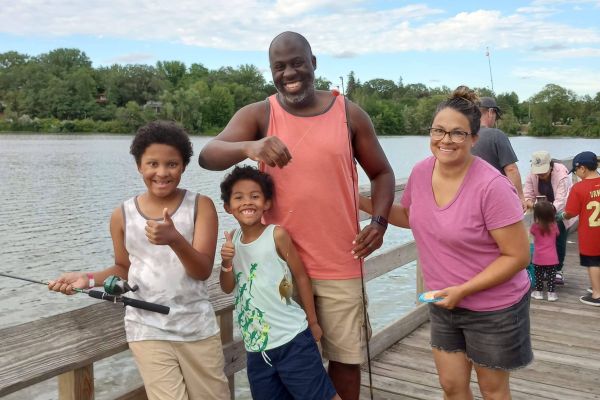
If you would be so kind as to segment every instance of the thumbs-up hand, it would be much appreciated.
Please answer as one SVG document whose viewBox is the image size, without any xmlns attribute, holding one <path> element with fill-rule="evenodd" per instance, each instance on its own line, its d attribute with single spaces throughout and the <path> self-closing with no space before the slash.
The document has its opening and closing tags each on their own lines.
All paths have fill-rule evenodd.
<svg viewBox="0 0 600 400">
<path fill-rule="evenodd" d="M 150 243 L 158 245 L 169 245 L 177 240 L 178 233 L 170 216 L 167 208 L 164 208 L 163 213 L 163 221 L 148 220 L 145 229 L 147 237 Z"/>
<path fill-rule="evenodd" d="M 224 236 L 226 240 L 223 244 L 221 250 L 222 266 L 227 268 L 231 266 L 233 258 L 235 254 L 235 248 L 232 239 L 235 231 L 233 230 L 230 232 L 224 231 Z"/>
</svg>

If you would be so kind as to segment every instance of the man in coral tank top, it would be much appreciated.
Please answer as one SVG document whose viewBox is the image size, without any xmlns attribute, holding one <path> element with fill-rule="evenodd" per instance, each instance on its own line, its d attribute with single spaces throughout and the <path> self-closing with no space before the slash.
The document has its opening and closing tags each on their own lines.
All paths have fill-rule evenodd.
<svg viewBox="0 0 600 400">
<path fill-rule="evenodd" d="M 265 223 L 281 225 L 289 232 L 295 243 L 312 282 L 318 319 L 324 333 L 322 340 L 323 356 L 329 360 L 329 375 L 342 399 L 358 399 L 360 390 L 360 364 L 365 361 L 364 350 L 367 338 L 368 320 L 364 317 L 361 281 L 361 264 L 363 259 L 381 246 L 394 193 L 394 174 L 377 139 L 370 118 L 360 107 L 334 92 L 314 89 L 316 59 L 307 40 L 299 33 L 285 32 L 274 38 L 269 49 L 270 68 L 277 93 L 265 100 L 245 106 L 236 113 L 223 131 L 202 149 L 199 159 L 200 166 L 212 170 L 223 170 L 248 158 L 259 162 L 260 168 L 272 176 L 275 184 L 275 195 L 272 208 L 265 216 Z M 370 179 L 374 209 L 372 222 L 359 232 L 356 159 Z"/>
</svg>

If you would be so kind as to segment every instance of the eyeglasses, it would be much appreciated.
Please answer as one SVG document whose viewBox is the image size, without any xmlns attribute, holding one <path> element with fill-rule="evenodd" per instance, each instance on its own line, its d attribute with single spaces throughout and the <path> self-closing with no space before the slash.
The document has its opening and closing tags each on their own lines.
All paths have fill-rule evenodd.
<svg viewBox="0 0 600 400">
<path fill-rule="evenodd" d="M 432 127 L 428 129 L 431 137 L 435 140 L 443 140 L 447 133 L 453 143 L 461 143 L 465 141 L 467 136 L 472 134 L 467 132 L 459 130 L 447 131 L 443 129 Z"/>
</svg>

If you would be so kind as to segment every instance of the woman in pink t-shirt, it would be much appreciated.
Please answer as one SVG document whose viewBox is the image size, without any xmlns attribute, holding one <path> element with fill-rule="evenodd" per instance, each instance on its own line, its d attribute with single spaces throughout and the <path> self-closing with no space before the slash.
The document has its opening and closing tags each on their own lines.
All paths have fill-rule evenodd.
<svg viewBox="0 0 600 400">
<path fill-rule="evenodd" d="M 412 170 L 400 204 L 394 204 L 389 216 L 389 222 L 400 227 L 411 228 L 416 242 L 426 288 L 433 290 L 438 301 L 429 304 L 432 352 L 445 398 L 472 399 L 470 384 L 471 369 L 475 369 L 483 398 L 510 398 L 509 371 L 528 365 L 533 359 L 529 329 L 529 281 L 525 268 L 529 262 L 529 246 L 520 201 L 514 188 L 508 179 L 483 160 L 470 154 L 478 135 L 481 114 L 476 93 L 461 85 L 445 102 L 439 103 L 430 130 L 432 156 L 418 163 Z M 370 200 L 361 197 L 361 209 L 370 213 Z"/>
<path fill-rule="evenodd" d="M 535 289 L 530 296 L 535 299 L 543 299 L 543 291 L 544 281 L 547 281 L 548 288 L 547 301 L 554 301 L 558 300 L 558 296 L 555 290 L 555 283 L 554 278 L 558 267 L 559 261 L 556 243 L 556 239 L 559 235 L 559 231 L 556 221 L 556 210 L 553 204 L 547 201 L 539 201 L 533 206 L 534 214 L 534 222 L 530 228 L 530 232 L 534 240 L 534 249 L 532 262 L 534 266 L 536 284 Z"/>
</svg>

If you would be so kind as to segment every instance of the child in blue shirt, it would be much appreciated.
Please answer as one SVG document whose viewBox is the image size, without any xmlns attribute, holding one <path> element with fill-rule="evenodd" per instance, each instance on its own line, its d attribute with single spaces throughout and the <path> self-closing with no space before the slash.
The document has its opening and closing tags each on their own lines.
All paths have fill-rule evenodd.
<svg viewBox="0 0 600 400">
<path fill-rule="evenodd" d="M 316 317 L 311 284 L 295 247 L 288 233 L 280 226 L 262 224 L 262 217 L 271 207 L 274 188 L 271 177 L 251 166 L 238 166 L 221 182 L 221 196 L 226 211 L 239 222 L 240 229 L 225 233 L 226 241 L 221 248 L 222 264 L 219 283 L 225 293 L 231 293 L 235 289 L 235 305 L 237 320 L 247 352 L 247 372 L 253 400 L 287 399 L 320 400 L 340 399 L 324 368 L 316 343 L 323 334 Z M 292 298 L 292 281 L 296 285 L 304 310 Z"/>
</svg>

